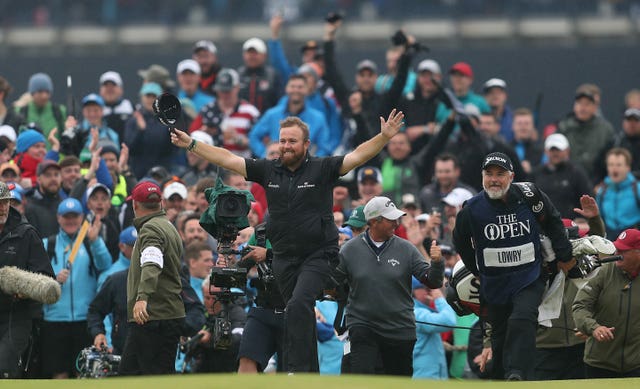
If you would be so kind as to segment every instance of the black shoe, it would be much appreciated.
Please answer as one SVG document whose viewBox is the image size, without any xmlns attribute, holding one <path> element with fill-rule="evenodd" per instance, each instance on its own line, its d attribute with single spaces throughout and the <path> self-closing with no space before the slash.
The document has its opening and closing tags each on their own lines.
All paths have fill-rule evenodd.
<svg viewBox="0 0 640 389">
<path fill-rule="evenodd" d="M 521 375 L 516 373 L 511 373 L 507 378 L 506 380 L 509 381 L 523 381 L 523 379 Z"/>
</svg>

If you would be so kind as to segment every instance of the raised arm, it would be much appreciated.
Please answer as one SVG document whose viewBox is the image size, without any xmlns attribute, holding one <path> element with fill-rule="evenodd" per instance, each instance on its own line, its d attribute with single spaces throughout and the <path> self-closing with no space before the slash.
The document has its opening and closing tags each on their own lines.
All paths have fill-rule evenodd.
<svg viewBox="0 0 640 389">
<path fill-rule="evenodd" d="M 393 109 L 386 120 L 382 117 L 380 117 L 381 128 L 380 133 L 360 145 L 353 151 L 345 155 L 340 172 L 341 175 L 345 174 L 357 167 L 362 165 L 379 153 L 389 140 L 396 135 L 405 122 L 403 122 L 404 114 L 400 111 Z"/>
<path fill-rule="evenodd" d="M 184 148 L 209 162 L 240 174 L 244 177 L 246 177 L 246 167 L 244 158 L 241 157 L 232 153 L 228 150 L 223 148 L 208 145 L 202 142 L 198 142 L 193 139 L 186 133 L 176 129 L 171 129 L 171 141 L 176 147 Z"/>
</svg>

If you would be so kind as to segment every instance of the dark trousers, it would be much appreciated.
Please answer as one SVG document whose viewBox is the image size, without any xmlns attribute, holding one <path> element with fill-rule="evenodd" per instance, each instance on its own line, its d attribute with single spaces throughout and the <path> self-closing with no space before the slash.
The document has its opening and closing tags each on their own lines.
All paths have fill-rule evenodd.
<svg viewBox="0 0 640 389">
<path fill-rule="evenodd" d="M 536 350 L 536 334 L 538 310 L 544 290 L 544 279 L 539 278 L 513 296 L 510 304 L 501 305 L 488 304 L 488 319 L 492 329 L 491 336 L 493 359 L 493 378 L 502 379 L 517 376 L 525 380 L 534 380 L 533 360 Z"/>
<path fill-rule="evenodd" d="M 70 378 L 78 374 L 76 361 L 79 354 L 84 348 L 92 346 L 93 342 L 89 334 L 86 320 L 75 322 L 53 322 L 45 321 L 43 322 L 40 336 L 42 344 L 42 367 L 44 375 L 49 378 L 56 374 L 67 373 Z"/>
<path fill-rule="evenodd" d="M 319 372 L 317 350 L 315 310 L 314 312 L 315 301 L 321 294 L 326 282 L 330 270 L 327 251 L 319 250 L 304 258 L 284 258 L 274 257 L 273 268 L 282 296 L 287 303 L 285 313 L 284 369 L 290 372 Z"/>
<path fill-rule="evenodd" d="M 586 378 L 621 378 L 636 377 L 640 377 L 640 368 L 629 371 L 624 373 L 596 367 L 585 364 L 585 372 Z"/>
<path fill-rule="evenodd" d="M 119 367 L 119 375 L 148 375 L 169 374 L 175 372 L 175 361 L 178 343 L 184 319 L 159 320 L 147 322 L 143 325 L 139 325 L 133 322 L 129 322 L 129 329 Z"/>
<path fill-rule="evenodd" d="M 28 345 L 32 329 L 32 319 L 21 319 L 19 320 L 12 320 L 12 322 L 7 321 L 0 323 L 0 378 L 7 379 L 5 378 L 14 379 L 21 378 L 23 365 L 27 361 L 22 361 L 21 357 Z"/>
<path fill-rule="evenodd" d="M 351 346 L 350 361 L 351 368 L 350 372 L 354 374 L 377 374 L 376 366 L 381 358 L 383 374 L 390 375 L 407 376 L 411 377 L 413 373 L 413 351 L 415 340 L 400 340 L 387 338 L 378 334 L 368 327 L 362 326 L 354 326 L 349 328 L 349 338 Z"/>
<path fill-rule="evenodd" d="M 553 348 L 537 348 L 536 352 L 534 373 L 535 375 L 535 380 L 554 380 L 581 379 L 585 378 L 585 365 L 583 361 L 585 344 L 581 343 L 573 346 Z"/>
</svg>

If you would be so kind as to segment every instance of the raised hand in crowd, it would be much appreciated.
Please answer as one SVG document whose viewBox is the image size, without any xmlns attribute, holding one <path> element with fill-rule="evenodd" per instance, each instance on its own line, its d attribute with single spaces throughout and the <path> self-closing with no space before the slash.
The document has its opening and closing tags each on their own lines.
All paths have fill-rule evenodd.
<svg viewBox="0 0 640 389">
<path fill-rule="evenodd" d="M 324 40 L 329 41 L 333 40 L 335 39 L 335 35 L 342 23 L 342 20 L 338 20 L 334 22 L 325 22 Z"/>
<path fill-rule="evenodd" d="M 580 200 L 581 208 L 574 208 L 573 211 L 588 219 L 599 216 L 599 209 L 597 204 L 595 198 L 588 195 L 581 195 Z"/>
<path fill-rule="evenodd" d="M 121 143 L 121 149 L 118 164 L 119 173 L 125 172 L 129 170 L 128 162 L 129 158 L 129 149 L 127 145 L 125 143 Z"/>
<path fill-rule="evenodd" d="M 424 236 L 420 230 L 419 224 L 414 218 L 408 215 L 402 218 L 401 223 L 404 227 L 407 233 L 407 239 L 413 244 L 418 247 L 422 245 L 422 243 Z"/>
<path fill-rule="evenodd" d="M 274 41 L 275 40 L 279 39 L 279 37 L 283 22 L 284 22 L 284 18 L 279 14 L 275 14 L 271 19 L 269 24 L 271 33 L 271 37 Z"/>
<path fill-rule="evenodd" d="M 54 151 L 59 152 L 60 150 L 60 142 L 57 137 L 56 134 L 57 136 L 58 129 L 57 128 L 53 128 L 50 132 L 47 138 L 47 139 L 51 146 L 51 150 Z"/>
<path fill-rule="evenodd" d="M 94 242 L 98 238 L 102 228 L 102 224 L 101 217 L 100 215 L 95 215 L 95 217 L 89 228 L 88 232 L 87 233 L 87 238 L 88 238 L 90 242 Z"/>
<path fill-rule="evenodd" d="M 70 115 L 68 115 L 66 120 L 65 123 L 65 129 L 74 129 L 78 124 L 78 123 L 75 117 Z"/>
<path fill-rule="evenodd" d="M 90 130 L 91 141 L 88 148 L 91 153 L 94 153 L 97 147 L 99 138 L 99 132 L 98 128 L 94 127 L 91 127 Z"/>
<path fill-rule="evenodd" d="M 136 110 L 132 113 L 135 118 L 137 126 L 140 131 L 144 131 L 146 128 L 146 122 L 142 113 L 140 110 Z"/>
<path fill-rule="evenodd" d="M 100 148 L 92 152 L 92 156 L 89 168 L 87 172 L 85 173 L 84 177 L 87 181 L 91 181 L 95 176 L 96 171 L 97 171 L 100 164 L 101 157 L 100 154 L 102 150 L 102 148 Z"/>
</svg>

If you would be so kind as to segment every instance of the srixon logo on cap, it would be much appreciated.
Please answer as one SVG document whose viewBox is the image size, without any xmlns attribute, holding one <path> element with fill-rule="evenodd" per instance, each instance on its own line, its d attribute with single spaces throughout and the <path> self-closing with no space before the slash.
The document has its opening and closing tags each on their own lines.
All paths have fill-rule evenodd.
<svg viewBox="0 0 640 389">
<path fill-rule="evenodd" d="M 505 164 L 507 164 L 507 162 L 505 159 L 498 156 L 489 156 L 491 157 L 487 157 L 486 161 L 485 159 L 485 164 L 486 164 L 490 162 L 496 161 L 501 162 Z"/>
</svg>

